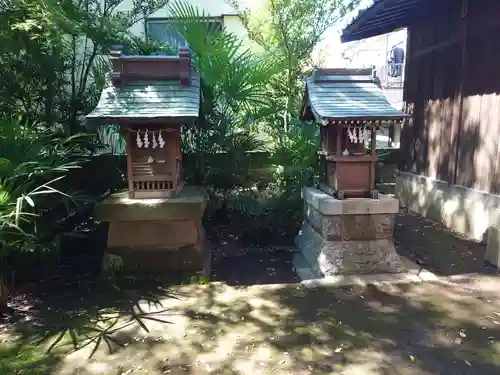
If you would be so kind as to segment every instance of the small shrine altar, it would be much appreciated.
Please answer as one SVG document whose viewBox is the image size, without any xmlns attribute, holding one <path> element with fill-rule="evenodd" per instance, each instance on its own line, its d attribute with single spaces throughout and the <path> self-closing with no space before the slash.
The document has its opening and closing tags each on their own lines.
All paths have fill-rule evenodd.
<svg viewBox="0 0 500 375">
<path fill-rule="evenodd" d="M 378 193 L 375 186 L 375 166 L 377 162 L 376 145 L 376 133 L 379 128 L 403 121 L 405 114 L 391 106 L 382 91 L 375 83 L 371 69 L 318 69 L 307 79 L 301 116 L 303 120 L 317 122 L 320 127 L 320 147 L 318 154 L 320 169 L 320 180 L 316 188 L 305 187 L 302 194 L 305 202 L 305 219 L 301 230 L 296 239 L 297 246 L 310 268 L 317 277 L 340 274 L 388 273 L 405 271 L 393 244 L 394 217 L 399 211 L 399 200 Z"/>
<path fill-rule="evenodd" d="M 210 257 L 201 221 L 205 207 L 205 197 L 202 188 L 184 186 L 181 144 L 181 126 L 194 126 L 199 115 L 200 101 L 200 78 L 192 68 L 189 50 L 181 47 L 177 56 L 128 56 L 123 54 L 120 46 L 115 46 L 111 52 L 110 58 L 113 68 L 107 79 L 106 86 L 94 111 L 87 115 L 88 124 L 101 125 L 114 124 L 119 126 L 126 145 L 127 177 L 127 189 L 111 196 L 97 206 L 95 216 L 97 220 L 109 223 L 107 246 L 109 252 L 122 257 L 126 268 L 149 272 L 170 270 L 175 271 L 201 271 L 209 275 Z"/>
</svg>

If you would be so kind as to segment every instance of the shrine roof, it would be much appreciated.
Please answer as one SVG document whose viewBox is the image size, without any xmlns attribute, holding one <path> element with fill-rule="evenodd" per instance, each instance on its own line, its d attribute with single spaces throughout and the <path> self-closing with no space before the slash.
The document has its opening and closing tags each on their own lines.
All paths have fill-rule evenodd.
<svg viewBox="0 0 500 375">
<path fill-rule="evenodd" d="M 184 47 L 179 48 L 179 53 L 175 56 L 165 56 L 161 55 L 149 56 L 123 55 L 121 46 L 113 46 L 110 55 L 110 59 L 113 68 L 107 77 L 105 86 L 95 109 L 85 117 L 90 120 L 98 120 L 102 123 L 115 123 L 147 120 L 151 121 L 186 120 L 195 120 L 199 114 L 201 92 L 199 75 L 192 69 L 190 53 L 188 49 Z"/>
<path fill-rule="evenodd" d="M 407 116 L 401 111 L 394 108 L 387 99 L 382 90 L 376 83 L 372 75 L 372 69 L 318 69 L 306 82 L 306 92 L 302 117 L 307 119 L 306 112 L 311 113 L 317 121 L 330 120 L 356 119 L 379 120 L 398 120 Z"/>
<path fill-rule="evenodd" d="M 107 79 L 106 86 L 102 92 L 99 102 L 94 111 L 86 117 L 90 119 L 106 119 L 110 121 L 114 119 L 151 119 L 184 118 L 194 119 L 198 117 L 200 104 L 200 76 L 192 72 L 190 86 L 181 86 L 178 80 L 145 80 L 137 79 L 124 81 L 121 85 L 113 85 L 111 78 Z"/>
</svg>

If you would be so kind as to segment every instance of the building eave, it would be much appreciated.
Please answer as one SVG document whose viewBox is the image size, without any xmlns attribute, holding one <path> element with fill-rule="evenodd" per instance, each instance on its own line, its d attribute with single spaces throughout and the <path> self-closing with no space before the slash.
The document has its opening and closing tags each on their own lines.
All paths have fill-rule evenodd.
<svg viewBox="0 0 500 375">
<path fill-rule="evenodd" d="M 347 26 L 343 29 L 341 37 L 341 42 L 350 42 L 385 34 L 408 27 L 417 19 L 430 12 L 434 13 L 442 9 L 444 1 L 437 2 L 428 0 L 375 0 L 374 4 L 370 7 L 360 12 L 358 16 Z"/>
</svg>

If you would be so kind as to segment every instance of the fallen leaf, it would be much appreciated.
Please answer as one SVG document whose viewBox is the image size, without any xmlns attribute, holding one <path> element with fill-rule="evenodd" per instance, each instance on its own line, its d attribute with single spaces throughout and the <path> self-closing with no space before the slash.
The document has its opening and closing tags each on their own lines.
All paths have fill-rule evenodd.
<svg viewBox="0 0 500 375">
<path fill-rule="evenodd" d="M 472 365 L 469 361 L 465 360 L 464 361 L 468 366 L 472 366 Z"/>
<path fill-rule="evenodd" d="M 460 345 L 462 343 L 462 339 L 458 338 L 455 339 L 455 344 Z"/>
<path fill-rule="evenodd" d="M 409 355 L 409 357 L 412 363 L 413 362 L 414 362 L 416 358 L 412 355 Z"/>
</svg>

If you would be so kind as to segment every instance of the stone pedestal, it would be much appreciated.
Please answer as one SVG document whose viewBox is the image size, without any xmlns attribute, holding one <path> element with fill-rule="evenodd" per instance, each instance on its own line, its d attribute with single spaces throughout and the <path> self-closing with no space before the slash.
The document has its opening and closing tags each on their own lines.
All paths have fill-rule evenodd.
<svg viewBox="0 0 500 375">
<path fill-rule="evenodd" d="M 393 241 L 394 218 L 399 209 L 399 205 L 396 199 L 383 195 L 379 195 L 379 199 L 359 198 L 339 200 L 317 189 L 307 187 L 303 191 L 306 218 L 301 229 L 296 238 L 296 244 L 316 277 L 329 276 L 343 274 L 365 274 L 406 272 L 405 268 L 394 248 Z"/>
<path fill-rule="evenodd" d="M 205 276 L 210 276 L 210 264 L 211 256 L 201 221 L 205 207 L 205 198 L 203 190 L 195 187 L 184 187 L 179 196 L 172 198 L 150 199 L 128 199 L 128 192 L 121 192 L 113 195 L 98 205 L 95 214 L 96 219 L 100 221 L 109 222 L 109 226 L 107 247 L 109 252 L 123 257 L 125 268 L 145 272 L 180 271 L 202 271 Z"/>
</svg>

